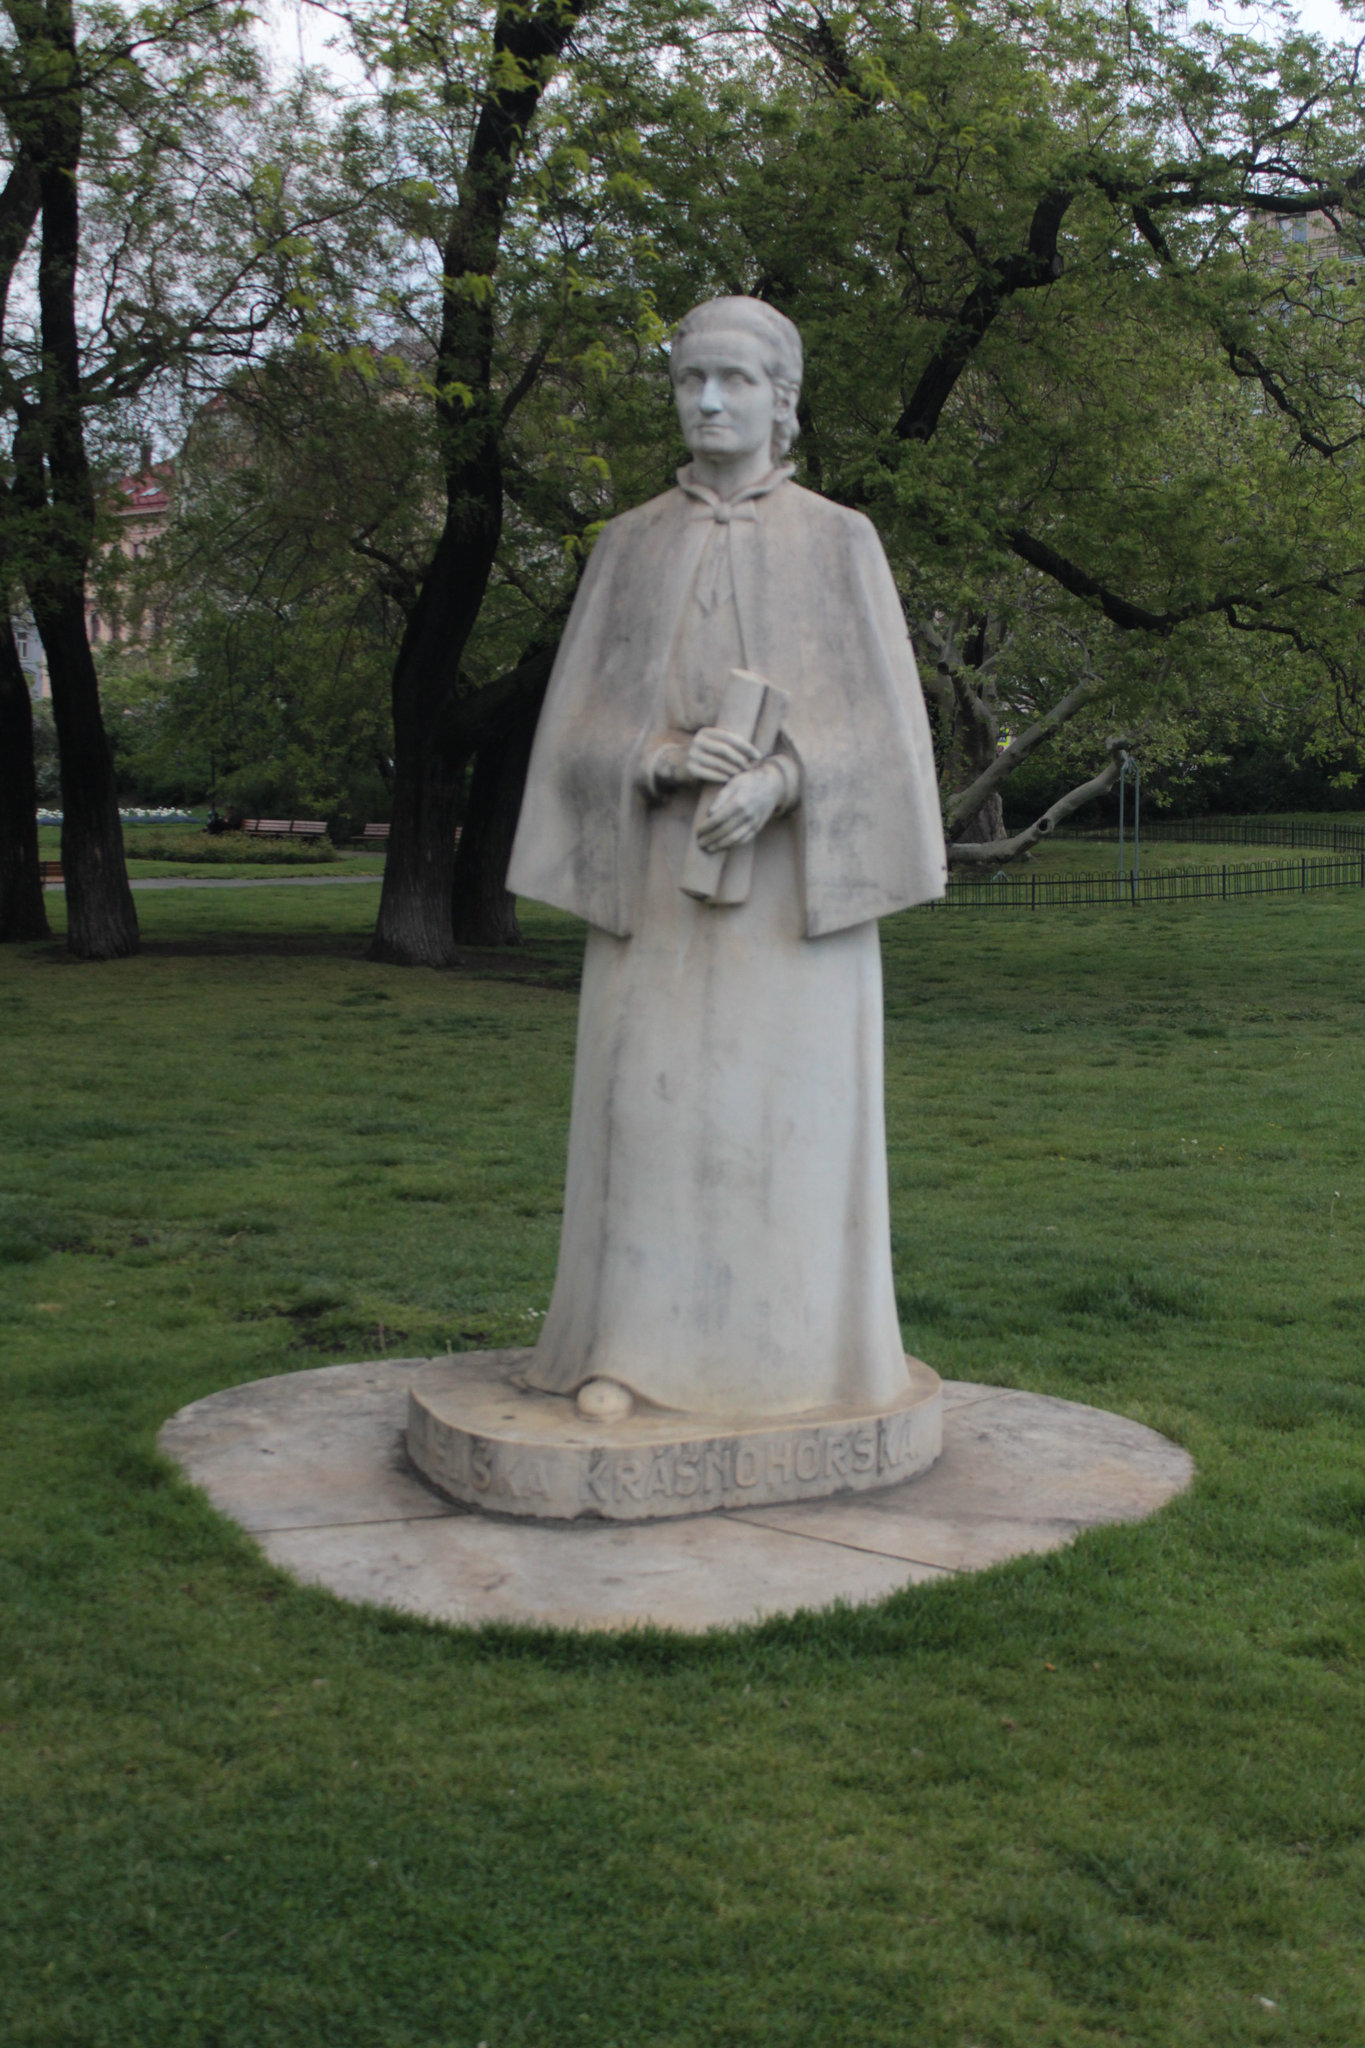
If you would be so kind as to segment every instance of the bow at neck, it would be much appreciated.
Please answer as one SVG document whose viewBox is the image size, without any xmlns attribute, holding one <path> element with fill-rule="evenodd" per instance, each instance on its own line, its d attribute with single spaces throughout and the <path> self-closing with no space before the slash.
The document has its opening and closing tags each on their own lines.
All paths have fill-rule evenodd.
<svg viewBox="0 0 1365 2048">
<path fill-rule="evenodd" d="M 771 493 L 794 474 L 794 465 L 778 464 L 762 478 L 726 498 L 696 479 L 690 463 L 677 472 L 678 487 L 694 501 L 689 521 L 710 521 L 711 526 L 697 574 L 695 596 L 704 615 L 734 597 L 734 585 L 731 541 L 735 523 L 757 523 L 754 501 Z"/>
<path fill-rule="evenodd" d="M 759 480 L 742 488 L 731 496 L 725 498 L 711 487 L 697 480 L 691 462 L 677 471 L 678 486 L 695 502 L 690 517 L 695 520 L 709 517 L 721 525 L 727 525 L 736 520 L 755 521 L 757 516 L 752 501 L 769 494 L 796 472 L 794 464 L 778 464 Z"/>
</svg>

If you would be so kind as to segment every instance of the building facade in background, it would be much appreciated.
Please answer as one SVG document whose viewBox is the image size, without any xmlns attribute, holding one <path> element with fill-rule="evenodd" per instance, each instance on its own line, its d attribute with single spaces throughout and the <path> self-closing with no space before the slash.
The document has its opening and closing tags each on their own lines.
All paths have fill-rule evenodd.
<svg viewBox="0 0 1365 2048">
<path fill-rule="evenodd" d="M 139 470 L 117 479 L 110 508 L 116 531 L 101 547 L 104 562 L 115 550 L 130 563 L 138 561 L 166 527 L 172 507 L 176 476 L 175 460 L 154 462 L 150 443 L 144 443 Z M 121 611 L 88 594 L 86 623 L 92 650 L 147 638 L 147 628 L 140 614 L 127 618 Z M 41 640 L 31 613 L 26 609 L 14 615 L 13 626 L 20 659 L 35 703 L 50 699 L 48 672 Z"/>
</svg>

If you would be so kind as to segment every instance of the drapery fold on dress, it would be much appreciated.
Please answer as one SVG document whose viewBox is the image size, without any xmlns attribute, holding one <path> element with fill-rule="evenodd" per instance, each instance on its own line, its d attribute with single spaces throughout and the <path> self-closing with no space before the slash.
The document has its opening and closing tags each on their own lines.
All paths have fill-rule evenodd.
<svg viewBox="0 0 1365 2048">
<path fill-rule="evenodd" d="M 606 1376 L 663 1408 L 710 1419 L 869 1411 L 891 1403 L 908 1384 L 892 1276 L 884 1129 L 881 966 L 877 926 L 869 922 L 812 942 L 802 932 L 796 812 L 760 834 L 749 900 L 728 910 L 700 903 L 677 886 L 695 814 L 694 792 L 682 792 L 653 812 L 638 929 L 628 940 L 591 928 L 583 967 L 561 1244 L 554 1292 L 526 1378 L 540 1389 L 570 1395 L 590 1377 Z"/>
</svg>

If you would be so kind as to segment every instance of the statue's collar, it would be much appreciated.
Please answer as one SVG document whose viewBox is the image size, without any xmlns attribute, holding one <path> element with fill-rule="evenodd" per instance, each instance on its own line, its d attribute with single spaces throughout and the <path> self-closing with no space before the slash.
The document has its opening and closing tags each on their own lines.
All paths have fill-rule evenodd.
<svg viewBox="0 0 1365 2048">
<path fill-rule="evenodd" d="M 692 513 L 694 518 L 709 516 L 722 525 L 728 524 L 735 518 L 753 520 L 756 515 L 749 507 L 751 501 L 768 495 L 793 475 L 795 466 L 791 464 L 777 464 L 765 477 L 743 488 L 730 497 L 723 497 L 713 489 L 695 479 L 692 464 L 688 463 L 676 472 L 679 488 L 706 510 Z"/>
</svg>

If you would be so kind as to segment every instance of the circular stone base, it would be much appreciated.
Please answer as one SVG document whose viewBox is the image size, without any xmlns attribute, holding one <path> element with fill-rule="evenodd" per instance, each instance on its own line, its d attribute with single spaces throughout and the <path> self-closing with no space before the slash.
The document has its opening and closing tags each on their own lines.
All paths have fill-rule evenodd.
<svg viewBox="0 0 1365 2048">
<path fill-rule="evenodd" d="M 341 1596 L 453 1624 L 513 1623 L 593 1630 L 649 1625 L 695 1632 L 843 1602 L 858 1603 L 1063 1545 L 1094 1525 L 1141 1521 L 1189 1485 L 1194 1469 L 1187 1453 L 1152 1430 L 1120 1416 L 1063 1400 L 979 1384 L 943 1383 L 943 1454 L 929 1471 L 908 1483 L 863 1495 L 644 1524 L 534 1522 L 472 1512 L 445 1501 L 412 1471 L 403 1443 L 409 1386 L 428 1360 L 400 1359 L 310 1369 L 223 1390 L 182 1409 L 161 1430 L 160 1445 L 217 1508 L 255 1537 L 270 1560 L 293 1577 Z"/>
<path fill-rule="evenodd" d="M 907 1359 L 911 1384 L 899 1402 L 875 1413 L 815 1412 L 796 1420 L 734 1418 L 710 1423 L 648 1408 L 616 1421 L 586 1419 L 571 1399 L 526 1388 L 522 1378 L 534 1354 L 528 1349 L 464 1354 L 431 1362 L 413 1379 L 405 1442 L 417 1470 L 448 1497 L 483 1511 L 552 1520 L 649 1521 L 865 1492 L 904 1482 L 932 1465 L 942 1448 L 942 1387 L 936 1373 L 916 1359 Z"/>
</svg>

